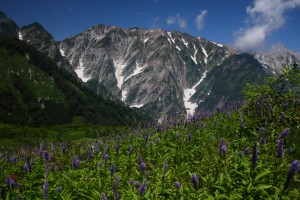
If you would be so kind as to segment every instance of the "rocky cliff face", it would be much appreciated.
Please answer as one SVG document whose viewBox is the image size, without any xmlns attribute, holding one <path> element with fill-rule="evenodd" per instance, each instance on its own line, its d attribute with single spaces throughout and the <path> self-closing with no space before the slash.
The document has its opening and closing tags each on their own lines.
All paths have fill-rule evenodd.
<svg viewBox="0 0 300 200">
<path fill-rule="evenodd" d="M 282 54 L 253 52 L 241 54 L 231 47 L 213 42 L 200 37 L 193 37 L 185 33 L 161 30 L 149 30 L 138 28 L 127 29 L 113 26 L 97 25 L 75 36 L 70 37 L 60 42 L 55 42 L 51 35 L 37 23 L 21 29 L 21 37 L 47 54 L 59 63 L 70 63 L 62 66 L 73 72 L 95 92 L 109 99 L 122 101 L 129 106 L 141 108 L 153 117 L 159 117 L 166 114 L 170 115 L 176 112 L 186 112 L 191 114 L 195 112 L 214 108 L 229 101 L 243 99 L 242 91 L 244 84 L 250 82 L 262 82 L 266 76 L 276 73 L 281 69 L 284 63 L 297 62 L 300 58 L 290 51 L 281 58 Z"/>
<path fill-rule="evenodd" d="M 75 71 L 82 80 L 89 83 L 91 80 L 95 84 L 99 84 L 103 85 L 115 95 L 128 105 L 132 107 L 141 107 L 153 116 L 158 116 L 159 113 L 168 114 L 180 111 L 184 111 L 194 112 L 200 100 L 199 96 L 193 96 L 196 92 L 196 88 L 199 88 L 207 73 L 216 67 L 220 67 L 225 60 L 237 52 L 232 48 L 206 40 L 202 38 L 196 38 L 184 33 L 176 32 L 169 32 L 162 30 L 148 30 L 136 28 L 126 29 L 102 25 L 98 25 L 78 35 L 69 38 L 59 43 L 60 50 L 73 66 Z"/>
<path fill-rule="evenodd" d="M 255 58 L 260 62 L 268 73 L 272 74 L 276 74 L 280 72 L 280 69 L 282 69 L 287 65 L 291 65 L 300 62 L 300 55 L 293 52 L 281 45 L 275 47 L 268 52 L 254 52 L 252 53 Z"/>
<path fill-rule="evenodd" d="M 38 50 L 44 53 L 58 64 L 59 67 L 63 68 L 72 73 L 74 73 L 72 67 L 67 59 L 64 58 L 61 54 L 54 39 L 51 34 L 46 31 L 39 23 L 35 22 L 35 23 L 22 27 L 18 32 L 18 36 L 20 40 L 23 40 L 30 44 L 34 45 Z"/>
</svg>

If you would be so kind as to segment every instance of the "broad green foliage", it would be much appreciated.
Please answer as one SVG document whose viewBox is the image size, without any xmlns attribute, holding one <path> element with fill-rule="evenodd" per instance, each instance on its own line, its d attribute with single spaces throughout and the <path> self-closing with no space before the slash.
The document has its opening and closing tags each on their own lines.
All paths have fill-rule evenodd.
<svg viewBox="0 0 300 200">
<path fill-rule="evenodd" d="M 187 117 L 178 113 L 155 126 L 145 125 L 138 128 L 115 129 L 108 132 L 98 127 L 94 127 L 97 131 L 92 130 L 85 139 L 80 139 L 85 128 L 91 130 L 88 126 L 72 130 L 68 140 L 53 138 L 38 140 L 31 146 L 23 144 L 18 147 L 6 147 L 0 149 L 0 185 L 3 199 L 128 199 L 261 199 L 300 199 L 300 182 L 299 178 L 300 164 L 300 134 L 299 67 L 295 65 L 292 69 L 288 68 L 278 77 L 271 78 L 265 86 L 248 85 L 245 91 L 247 103 L 239 102 L 227 105 L 214 111 L 205 112 Z M 33 139 L 38 137 L 24 132 Z M 51 134 L 50 127 L 45 137 Z"/>
</svg>

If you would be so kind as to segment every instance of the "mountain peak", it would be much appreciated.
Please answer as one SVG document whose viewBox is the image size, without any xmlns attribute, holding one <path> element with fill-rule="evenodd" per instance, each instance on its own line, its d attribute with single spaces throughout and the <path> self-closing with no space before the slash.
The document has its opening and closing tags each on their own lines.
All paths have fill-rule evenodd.
<svg viewBox="0 0 300 200">
<path fill-rule="evenodd" d="M 18 37 L 18 30 L 19 28 L 15 22 L 11 19 L 4 13 L 1 10 L 0 12 L 0 33 L 8 36 Z"/>
</svg>

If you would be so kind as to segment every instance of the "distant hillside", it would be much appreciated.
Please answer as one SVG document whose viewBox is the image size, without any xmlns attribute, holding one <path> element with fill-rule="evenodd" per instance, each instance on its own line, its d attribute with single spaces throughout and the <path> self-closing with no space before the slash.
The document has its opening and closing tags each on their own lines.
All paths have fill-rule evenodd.
<svg viewBox="0 0 300 200">
<path fill-rule="evenodd" d="M 133 110 L 129 108 L 104 99 L 96 95 L 78 81 L 78 79 L 66 71 L 58 67 L 54 61 L 38 51 L 32 46 L 25 42 L 21 41 L 16 38 L 1 35 L 0 38 L 0 77 L 1 81 L 0 88 L 0 122 L 18 124 L 39 126 L 40 125 L 60 124 L 69 123 L 102 124 L 117 125 L 135 124 L 143 118 L 138 114 Z"/>
</svg>

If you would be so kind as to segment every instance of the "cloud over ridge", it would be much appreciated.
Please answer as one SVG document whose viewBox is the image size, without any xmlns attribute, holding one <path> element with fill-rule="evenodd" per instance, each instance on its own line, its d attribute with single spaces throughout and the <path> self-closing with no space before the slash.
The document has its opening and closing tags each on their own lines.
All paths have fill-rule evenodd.
<svg viewBox="0 0 300 200">
<path fill-rule="evenodd" d="M 271 34 L 284 26 L 286 19 L 285 15 L 286 11 L 300 7 L 300 0 L 254 0 L 253 6 L 248 6 L 246 9 L 249 18 L 249 22 L 250 26 L 246 28 L 241 29 L 237 34 L 235 38 L 234 46 L 238 49 L 243 50 L 249 50 L 257 48 L 262 46 L 265 42 L 268 36 L 272 35 Z"/>
</svg>

